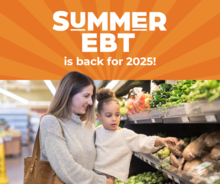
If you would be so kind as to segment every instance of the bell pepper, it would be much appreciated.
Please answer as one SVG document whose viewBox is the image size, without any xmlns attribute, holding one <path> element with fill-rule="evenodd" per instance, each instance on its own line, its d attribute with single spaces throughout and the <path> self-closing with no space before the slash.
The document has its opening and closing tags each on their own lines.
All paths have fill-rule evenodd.
<svg viewBox="0 0 220 184">
<path fill-rule="evenodd" d="M 173 105 L 171 106 L 176 105 L 177 105 L 177 102 L 175 101 L 170 103 Z"/>
<path fill-rule="evenodd" d="M 210 89 L 217 88 L 219 86 L 219 82 L 216 80 L 205 80 L 204 83 L 206 87 Z"/>
<path fill-rule="evenodd" d="M 162 106 L 163 105 L 167 103 L 165 100 L 162 100 L 159 104 Z"/>
<path fill-rule="evenodd" d="M 179 83 L 176 87 L 179 89 L 181 89 L 184 84 L 183 83 Z"/>
<path fill-rule="evenodd" d="M 198 100 L 199 99 L 208 98 L 212 96 L 212 95 L 209 90 L 206 90 L 205 93 L 197 95 Z"/>
<path fill-rule="evenodd" d="M 152 97 L 154 98 L 153 99 L 156 101 L 160 101 L 161 99 L 161 95 L 156 95 Z"/>
<path fill-rule="evenodd" d="M 161 95 L 162 93 L 162 91 L 158 90 L 154 91 L 152 93 L 153 96 L 157 95 Z"/>
<path fill-rule="evenodd" d="M 166 97 L 164 98 L 169 98 L 171 96 L 171 92 L 169 90 L 168 92 L 164 92 L 163 95 Z"/>
<path fill-rule="evenodd" d="M 191 87 L 191 84 L 184 84 L 181 89 L 184 90 L 189 89 L 187 88 Z"/>
<path fill-rule="evenodd" d="M 187 89 L 183 91 L 183 94 L 187 94 L 188 95 L 191 91 L 191 89 L 187 88 Z"/>
<path fill-rule="evenodd" d="M 187 95 L 183 94 L 181 97 L 181 99 L 187 99 L 189 97 Z"/>
<path fill-rule="evenodd" d="M 183 82 L 181 83 L 186 84 L 191 84 L 192 82 L 192 80 L 183 80 Z"/>
<path fill-rule="evenodd" d="M 146 108 L 149 109 L 152 107 L 148 104 Z"/>
<path fill-rule="evenodd" d="M 162 91 L 171 91 L 169 90 L 173 87 L 171 86 L 173 85 L 164 83 L 159 85 L 159 89 Z"/>
<path fill-rule="evenodd" d="M 180 89 L 176 86 L 178 85 L 176 85 L 172 87 L 171 90 L 175 90 Z"/>
<path fill-rule="evenodd" d="M 171 96 L 169 99 L 170 102 L 177 101 L 181 98 L 179 97 Z"/>
<path fill-rule="evenodd" d="M 209 96 L 208 102 L 211 102 L 218 98 L 220 98 L 220 92 L 216 92 L 215 94 L 210 97 Z"/>
<path fill-rule="evenodd" d="M 206 90 L 204 86 L 202 86 L 199 88 L 200 94 L 206 93 L 205 92 Z"/>
<path fill-rule="evenodd" d="M 200 87 L 201 83 L 198 82 L 198 81 L 189 88 L 192 90 L 196 89 Z"/>
<path fill-rule="evenodd" d="M 185 102 L 184 101 L 184 100 L 180 98 L 180 99 L 175 102 L 178 104 Z"/>
<path fill-rule="evenodd" d="M 182 95 L 184 93 L 180 90 L 173 90 L 172 92 L 172 96 L 173 96 L 177 97 Z"/>
</svg>

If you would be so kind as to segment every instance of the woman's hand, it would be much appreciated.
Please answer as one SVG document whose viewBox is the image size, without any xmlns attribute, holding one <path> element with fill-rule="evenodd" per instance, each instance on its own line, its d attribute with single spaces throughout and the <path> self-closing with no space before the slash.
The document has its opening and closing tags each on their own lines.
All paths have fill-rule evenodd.
<svg viewBox="0 0 220 184">
<path fill-rule="evenodd" d="M 176 144 L 178 143 L 178 139 L 174 137 L 169 137 L 165 138 L 157 138 L 155 142 L 155 145 L 153 146 L 157 147 L 161 145 L 163 145 L 167 147 L 168 149 L 168 142 L 172 142 Z"/>
<path fill-rule="evenodd" d="M 106 179 L 106 184 L 115 184 L 115 180 L 113 179 Z"/>
</svg>

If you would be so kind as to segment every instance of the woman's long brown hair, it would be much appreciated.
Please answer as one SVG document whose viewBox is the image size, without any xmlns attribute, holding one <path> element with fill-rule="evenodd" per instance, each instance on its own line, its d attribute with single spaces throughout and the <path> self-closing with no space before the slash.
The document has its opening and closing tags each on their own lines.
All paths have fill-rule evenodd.
<svg viewBox="0 0 220 184">
<path fill-rule="evenodd" d="M 85 127 L 86 127 L 90 128 L 95 122 L 95 106 L 96 88 L 94 83 L 92 79 L 89 77 L 81 73 L 77 72 L 68 72 L 63 78 L 60 82 L 58 86 L 55 94 L 53 98 L 46 114 L 54 115 L 56 117 L 63 120 L 70 120 L 72 116 L 71 106 L 72 98 L 74 95 L 82 91 L 84 87 L 91 85 L 93 85 L 93 93 L 92 98 L 93 104 L 87 108 L 86 113 L 80 116 L 81 120 L 86 122 L 85 123 Z"/>
</svg>

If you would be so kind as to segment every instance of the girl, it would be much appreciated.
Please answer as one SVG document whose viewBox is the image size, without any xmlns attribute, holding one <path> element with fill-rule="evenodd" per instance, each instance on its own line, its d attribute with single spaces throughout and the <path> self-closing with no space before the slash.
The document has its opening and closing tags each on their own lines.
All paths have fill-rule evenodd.
<svg viewBox="0 0 220 184">
<path fill-rule="evenodd" d="M 59 178 L 66 184 L 114 184 L 114 181 L 103 176 L 97 174 L 93 171 L 96 155 L 96 151 L 94 143 L 94 134 L 95 110 L 94 105 L 96 90 L 93 80 L 89 77 L 78 72 L 70 72 L 64 76 L 59 85 L 46 115 L 43 116 L 40 125 L 40 148 L 41 150 L 40 155 L 42 161 L 48 161 Z M 61 128 L 59 124 L 59 120 L 63 128 L 64 136 L 62 134 Z"/>
<path fill-rule="evenodd" d="M 125 182 L 128 177 L 131 158 L 133 151 L 137 152 L 148 153 L 154 152 L 159 148 L 157 147 L 163 145 L 167 146 L 167 142 L 178 142 L 177 138 L 167 137 L 169 138 L 161 138 L 157 136 L 148 136 L 141 134 L 137 134 L 131 130 L 125 128 L 121 128 L 118 126 L 120 122 L 120 105 L 115 96 L 114 92 L 109 89 L 100 89 L 97 94 L 98 105 L 97 110 L 98 108 L 97 119 L 103 124 L 96 128 L 96 137 L 95 142 L 97 153 L 97 155 L 94 170 L 97 174 L 101 174 L 109 177 L 113 177 Z"/>
</svg>

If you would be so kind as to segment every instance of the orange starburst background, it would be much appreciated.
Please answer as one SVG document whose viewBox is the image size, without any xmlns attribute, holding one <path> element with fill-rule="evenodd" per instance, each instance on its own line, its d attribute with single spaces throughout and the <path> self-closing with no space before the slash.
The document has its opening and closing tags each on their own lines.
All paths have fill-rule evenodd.
<svg viewBox="0 0 220 184">
<path fill-rule="evenodd" d="M 73 70 L 82 72 L 97 80 L 117 79 L 121 80 L 152 79 L 220 79 L 220 28 L 219 24 L 220 20 L 220 0 L 214 0 L 124 0 L 75 0 L 39 1 L 22 0 L 18 1 L 2 1 L 0 8 L 0 20 L 1 24 L 0 33 L 0 61 L 1 65 L 0 70 L 0 79 L 44 79 L 59 80 L 68 72 Z M 135 39 L 130 39 L 130 52 L 123 53 L 123 42 L 120 40 L 115 40 L 118 46 L 116 52 L 106 53 L 86 53 L 82 52 L 82 32 L 72 32 L 69 30 L 61 32 L 54 31 L 52 28 L 54 24 L 53 15 L 55 12 L 60 10 L 70 12 L 75 12 L 79 14 L 81 12 L 92 12 L 98 17 L 103 12 L 116 12 L 120 18 L 126 12 L 161 12 L 165 14 L 167 18 L 165 26 L 168 31 L 155 31 L 135 32 Z M 76 57 L 83 59 L 91 59 L 99 57 L 105 60 L 109 57 L 116 59 L 123 59 L 124 61 L 121 66 L 87 66 L 64 66 L 64 55 L 76 61 Z M 156 66 L 126 66 L 126 57 L 156 57 Z M 124 32 L 123 27 L 113 31 L 104 32 L 115 34 Z M 98 34 L 103 32 L 100 27 L 93 31 Z"/>
</svg>

